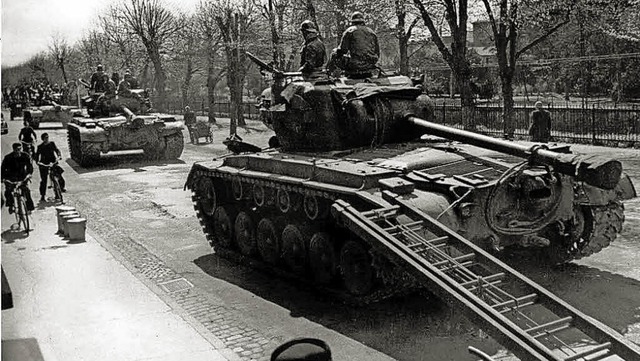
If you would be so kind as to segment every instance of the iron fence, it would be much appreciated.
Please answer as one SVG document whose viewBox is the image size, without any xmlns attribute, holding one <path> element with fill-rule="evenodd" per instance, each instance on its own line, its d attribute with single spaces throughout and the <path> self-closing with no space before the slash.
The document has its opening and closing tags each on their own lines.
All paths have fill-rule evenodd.
<svg viewBox="0 0 640 361">
<path fill-rule="evenodd" d="M 568 105 L 550 105 L 545 108 L 550 112 L 552 123 L 552 128 L 551 132 L 553 140 L 574 143 L 582 143 L 621 147 L 635 147 L 640 146 L 640 105 L 616 105 L 612 104 Z M 479 105 L 475 107 L 473 121 L 467 126 L 476 132 L 501 137 L 504 133 L 502 118 L 502 107 L 495 105 Z M 463 127 L 461 116 L 462 112 L 460 106 L 443 103 L 436 103 L 434 113 L 436 122 L 442 124 L 459 128 Z M 534 108 L 530 106 L 518 106 L 514 107 L 513 117 L 515 128 L 514 137 L 521 139 L 529 139 L 528 132 L 531 114 Z"/>
<path fill-rule="evenodd" d="M 604 103 L 584 104 L 568 103 L 564 104 L 550 104 L 545 107 L 551 113 L 552 125 L 552 140 L 572 143 L 581 143 L 621 147 L 640 147 L 640 105 L 634 104 L 608 104 Z M 471 130 L 484 134 L 501 137 L 504 133 L 502 118 L 502 107 L 494 103 L 476 104 L 473 120 L 468 126 Z M 463 128 L 461 105 L 448 102 L 436 100 L 434 108 L 434 121 L 438 123 L 459 128 Z M 535 108 L 525 105 L 515 105 L 513 115 L 515 130 L 514 136 L 518 139 L 529 139 L 528 131 L 531 113 Z M 167 112 L 174 114 L 183 114 L 184 106 L 180 98 L 172 98 L 167 100 L 165 108 Z M 198 115 L 208 115 L 208 105 L 205 98 L 192 99 L 190 106 Z M 231 104 L 227 101 L 214 103 L 214 116 L 219 117 L 229 117 Z M 251 102 L 243 104 L 243 113 L 247 119 L 259 119 L 259 113 L 255 103 Z"/>
</svg>

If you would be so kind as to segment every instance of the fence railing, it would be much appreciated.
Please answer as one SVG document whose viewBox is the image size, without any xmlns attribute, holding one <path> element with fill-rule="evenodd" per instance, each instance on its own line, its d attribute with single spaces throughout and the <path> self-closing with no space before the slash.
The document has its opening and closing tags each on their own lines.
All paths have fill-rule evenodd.
<svg viewBox="0 0 640 361">
<path fill-rule="evenodd" d="M 612 146 L 640 146 L 640 105 L 600 105 L 566 106 L 549 106 L 545 107 L 550 113 L 552 121 L 551 133 L 553 140 L 574 143 L 583 143 Z M 473 119 L 468 126 L 473 130 L 480 133 L 497 136 L 501 136 L 505 133 L 502 118 L 502 107 L 493 105 L 481 105 L 475 107 Z M 459 128 L 463 128 L 461 106 L 443 104 L 435 104 L 435 122 Z M 527 139 L 531 113 L 535 108 L 526 106 L 515 106 L 513 113 L 513 118 L 516 138 Z"/>
<path fill-rule="evenodd" d="M 574 143 L 581 143 L 621 147 L 640 147 L 640 105 L 630 104 L 568 104 L 556 105 L 552 104 L 545 107 L 550 113 L 552 121 L 552 128 L 551 132 L 553 140 Z M 484 134 L 501 137 L 504 133 L 502 118 L 502 107 L 494 104 L 480 104 L 475 107 L 473 121 L 467 126 L 471 130 Z M 463 128 L 462 115 L 462 109 L 459 105 L 436 101 L 434 108 L 434 122 L 458 128 Z M 529 139 L 528 131 L 530 122 L 530 116 L 534 108 L 530 106 L 515 105 L 513 113 L 515 129 L 514 137 L 521 139 Z M 175 114 L 183 114 L 184 107 L 180 99 L 168 99 L 165 108 L 167 112 Z M 205 99 L 193 99 L 190 105 L 193 111 L 200 115 L 208 115 L 208 105 Z M 215 102 L 214 107 L 214 113 L 216 117 L 228 117 L 230 112 L 230 102 Z M 247 119 L 259 119 L 259 112 L 254 103 L 244 103 L 243 108 L 243 113 Z"/>
</svg>

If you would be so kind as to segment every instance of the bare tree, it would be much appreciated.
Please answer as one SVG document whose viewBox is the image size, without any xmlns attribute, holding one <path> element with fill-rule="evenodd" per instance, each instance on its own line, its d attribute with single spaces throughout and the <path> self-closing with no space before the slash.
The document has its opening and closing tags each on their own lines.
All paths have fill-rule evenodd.
<svg viewBox="0 0 640 361">
<path fill-rule="evenodd" d="M 412 35 L 414 27 L 416 26 L 420 18 L 416 16 L 407 27 L 406 23 L 408 14 L 406 0 L 394 0 L 394 3 L 397 20 L 396 31 L 396 35 L 398 39 L 399 51 L 399 64 L 400 74 L 408 75 L 409 71 L 409 55 L 408 53 L 409 41 Z"/>
<path fill-rule="evenodd" d="M 482 0 L 487 15 L 491 26 L 495 45 L 501 83 L 503 110 L 502 116 L 504 136 L 508 138 L 513 137 L 515 129 L 513 118 L 514 101 L 513 96 L 513 80 L 516 70 L 516 64 L 521 55 L 546 39 L 570 21 L 569 15 L 573 8 L 572 4 L 564 4 L 560 1 L 547 2 L 543 1 L 532 2 L 511 0 Z M 531 26 L 534 22 L 526 19 L 535 19 L 535 24 L 539 28 L 544 29 L 539 35 L 528 41 L 527 45 L 519 48 L 519 30 L 525 24 Z"/>
<path fill-rule="evenodd" d="M 63 78 L 65 83 L 69 82 L 68 81 L 67 73 L 65 68 L 71 49 L 66 39 L 59 33 L 57 32 L 52 35 L 51 39 L 51 43 L 49 45 L 49 51 L 57 66 L 61 70 Z"/>
<path fill-rule="evenodd" d="M 436 0 L 433 4 L 423 0 L 413 0 L 420 13 L 425 24 L 431 35 L 433 41 L 440 52 L 443 58 L 450 68 L 459 88 L 461 98 L 463 118 L 463 123 L 466 128 L 473 126 L 474 107 L 474 97 L 471 85 L 471 69 L 467 54 L 467 32 L 468 10 L 468 0 Z M 452 40 L 450 50 L 445 44 L 440 33 L 436 27 L 436 15 L 444 11 L 444 16 L 448 25 Z"/>
<path fill-rule="evenodd" d="M 158 94 L 158 102 L 157 106 L 159 110 L 163 110 L 166 102 L 166 82 L 167 78 L 163 64 L 163 59 L 162 55 L 164 48 L 170 37 L 174 36 L 182 26 L 171 11 L 162 5 L 160 0 L 125 0 L 119 13 L 114 15 L 120 19 L 127 28 L 140 39 L 146 50 L 154 69 L 154 78 L 155 88 Z"/>
<path fill-rule="evenodd" d="M 255 10 L 251 1 L 247 0 L 219 0 L 212 4 L 215 11 L 214 20 L 218 27 L 223 43 L 223 48 L 226 56 L 227 66 L 227 83 L 229 87 L 231 104 L 231 117 L 230 135 L 236 134 L 236 126 L 246 126 L 243 113 L 243 94 L 244 80 L 247 69 L 247 57 L 245 51 L 248 50 L 248 41 L 251 34 L 250 29 L 255 20 Z"/>
<path fill-rule="evenodd" d="M 258 1 L 254 0 L 254 4 L 259 8 L 262 15 L 268 22 L 270 30 L 273 49 L 272 53 L 274 66 L 279 69 L 283 69 L 287 66 L 286 62 L 285 47 L 283 39 L 283 34 L 285 25 L 291 18 L 285 18 L 286 11 L 292 6 L 290 0 L 268 0 L 266 4 L 262 4 Z"/>
</svg>

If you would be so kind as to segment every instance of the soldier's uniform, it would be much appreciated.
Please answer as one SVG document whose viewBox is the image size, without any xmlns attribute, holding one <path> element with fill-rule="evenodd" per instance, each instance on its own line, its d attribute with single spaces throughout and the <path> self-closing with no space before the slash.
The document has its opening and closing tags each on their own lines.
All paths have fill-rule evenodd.
<svg viewBox="0 0 640 361">
<path fill-rule="evenodd" d="M 313 77 L 321 75 L 323 66 L 326 60 L 326 52 L 324 44 L 320 39 L 316 30 L 311 22 L 307 20 L 302 25 L 302 31 L 305 39 L 305 43 L 300 52 L 301 54 L 300 72 L 306 77 Z"/>
<path fill-rule="evenodd" d="M 342 36 L 340 44 L 338 48 L 334 50 L 328 67 L 331 72 L 336 67 L 345 71 L 346 77 L 359 78 L 370 77 L 376 68 L 376 64 L 380 55 L 380 51 L 378 39 L 376 33 L 370 28 L 364 25 L 364 16 L 359 12 L 354 12 L 351 18 L 352 26 L 346 29 Z"/>
</svg>

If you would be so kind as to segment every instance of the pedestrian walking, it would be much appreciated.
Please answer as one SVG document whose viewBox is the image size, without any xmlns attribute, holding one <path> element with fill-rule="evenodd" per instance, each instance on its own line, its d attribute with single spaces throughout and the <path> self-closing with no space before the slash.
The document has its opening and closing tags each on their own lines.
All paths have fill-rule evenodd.
<svg viewBox="0 0 640 361">
<path fill-rule="evenodd" d="M 531 137 L 533 142 L 539 142 L 546 143 L 550 141 L 551 135 L 551 122 L 550 113 L 543 109 L 543 105 L 541 101 L 537 101 L 535 104 L 535 110 L 531 114 L 531 124 L 529 130 L 529 134 Z"/>
</svg>

